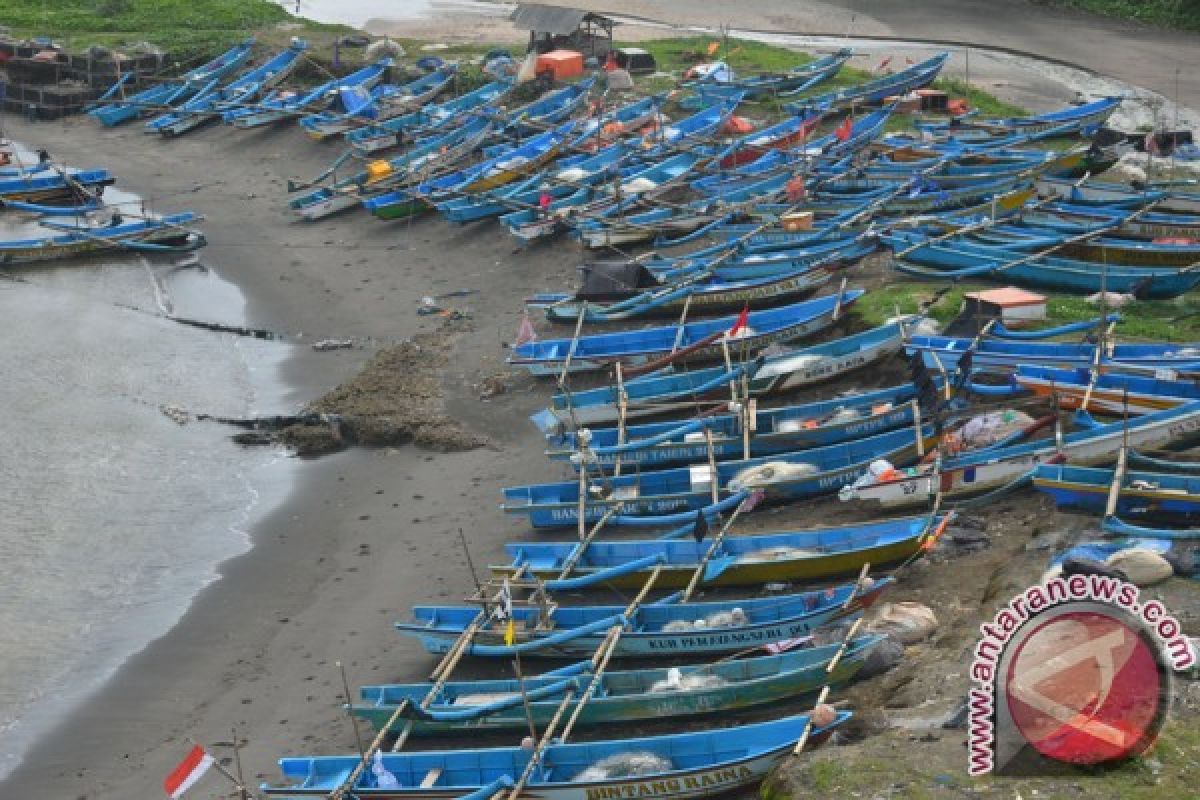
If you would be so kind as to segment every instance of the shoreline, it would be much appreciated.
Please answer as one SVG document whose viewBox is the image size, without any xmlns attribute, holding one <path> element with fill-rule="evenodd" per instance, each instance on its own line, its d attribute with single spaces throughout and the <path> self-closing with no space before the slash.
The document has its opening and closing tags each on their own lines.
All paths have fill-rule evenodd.
<svg viewBox="0 0 1200 800">
<path fill-rule="evenodd" d="M 493 403 L 480 403 L 474 385 L 503 368 L 501 343 L 516 329 L 518 300 L 533 289 L 560 287 L 573 279 L 578 251 L 555 245 L 514 254 L 511 244 L 495 229 L 454 228 L 437 219 L 387 225 L 355 212 L 306 227 L 283 220 L 281 186 L 287 177 L 312 175 L 336 156 L 336 148 L 313 144 L 293 129 L 246 133 L 218 127 L 167 143 L 148 138 L 135 125 L 109 132 L 78 118 L 61 123 L 14 124 L 13 136 L 32 141 L 52 133 L 62 145 L 50 151 L 77 164 L 106 164 L 136 187 L 153 188 L 174 165 L 171 186 L 218 184 L 154 201 L 158 209 L 194 207 L 209 217 L 210 247 L 201 255 L 246 294 L 249 325 L 303 336 L 280 371 L 292 406 L 314 398 L 354 374 L 376 345 L 436 329 L 437 320 L 414 315 L 421 296 L 467 287 L 481 294 L 451 302 L 471 307 L 473 332 L 458 338 L 444 379 L 447 411 L 495 438 L 492 447 L 456 454 L 432 454 L 411 446 L 380 450 L 353 450 L 297 465 L 293 491 L 250 530 L 251 550 L 217 566 L 219 577 L 202 590 L 172 629 L 129 659 L 89 700 L 28 751 L 22 764 L 0 786 L 0 794 L 99 798 L 150 795 L 187 748 L 186 735 L 208 742 L 227 742 L 236 726 L 249 784 L 274 776 L 274 758 L 290 753 L 354 751 L 354 730 L 339 709 L 341 687 L 335 661 L 344 661 L 352 684 L 421 677 L 434 660 L 398 637 L 390 626 L 413 603 L 459 598 L 472 587 L 456 532 L 466 529 L 476 566 L 500 556 L 503 542 L 535 535 L 507 519 L 496 509 L 500 485 L 549 479 L 538 436 L 522 419 L 544 399 L 546 385 L 518 379 Z M 314 354 L 307 343 L 329 336 L 371 342 L 363 349 Z M 228 748 L 214 747 L 217 757 L 231 756 Z"/>
</svg>

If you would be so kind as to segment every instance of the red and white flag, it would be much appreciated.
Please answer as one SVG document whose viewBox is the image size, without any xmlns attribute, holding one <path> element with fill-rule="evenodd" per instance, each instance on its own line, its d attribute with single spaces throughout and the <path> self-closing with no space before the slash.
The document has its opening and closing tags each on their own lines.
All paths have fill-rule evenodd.
<svg viewBox="0 0 1200 800">
<path fill-rule="evenodd" d="M 538 337 L 528 314 L 523 312 L 519 326 L 515 338 L 514 346 L 519 346 L 536 341 Z"/>
<path fill-rule="evenodd" d="M 168 796 L 174 800 L 180 797 L 198 781 L 214 763 L 214 758 L 197 744 L 191 750 L 185 758 L 166 778 L 163 783 L 163 787 Z"/>
<path fill-rule="evenodd" d="M 731 329 L 728 332 L 728 336 L 731 337 L 735 336 L 743 329 L 747 326 L 749 315 L 749 308 L 748 302 L 740 313 Z"/>
</svg>

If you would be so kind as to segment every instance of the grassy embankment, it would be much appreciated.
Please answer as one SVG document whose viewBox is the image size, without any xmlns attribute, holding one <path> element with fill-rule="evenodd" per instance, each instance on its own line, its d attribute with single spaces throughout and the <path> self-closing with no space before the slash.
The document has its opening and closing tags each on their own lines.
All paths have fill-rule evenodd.
<svg viewBox="0 0 1200 800">
<path fill-rule="evenodd" d="M 1193 0 L 1060 0 L 1061 4 L 1106 16 L 1134 20 L 1162 27 L 1194 31 L 1200 31 L 1200 4 Z"/>
<path fill-rule="evenodd" d="M 0 0 L 0 22 L 18 37 L 50 37 L 75 51 L 94 45 L 121 47 L 147 41 L 170 53 L 181 65 L 198 62 L 243 39 L 251 32 L 264 31 L 267 39 L 285 41 L 289 35 L 325 35 L 329 39 L 344 28 L 305 21 L 297 22 L 280 6 L 268 0 L 43 0 L 35 3 Z M 296 25 L 286 34 L 277 28 L 289 21 Z"/>
</svg>

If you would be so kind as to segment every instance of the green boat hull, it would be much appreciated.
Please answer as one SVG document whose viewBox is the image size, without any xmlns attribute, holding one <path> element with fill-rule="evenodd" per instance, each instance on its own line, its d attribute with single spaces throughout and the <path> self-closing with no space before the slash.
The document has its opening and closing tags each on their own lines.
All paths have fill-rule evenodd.
<svg viewBox="0 0 1200 800">
<path fill-rule="evenodd" d="M 868 648 L 855 648 L 842 659 L 831 675 L 826 672 L 827 661 L 811 665 L 797 670 L 743 683 L 734 682 L 704 690 L 594 696 L 586 705 L 577 720 L 578 727 L 699 716 L 750 708 L 813 695 L 829 682 L 835 686 L 849 682 L 861 668 Z M 554 716 L 561 702 L 561 695 L 516 706 L 479 718 L 459 721 L 440 721 L 417 719 L 402 715 L 393 722 L 390 732 L 399 732 L 411 722 L 413 726 L 410 735 L 430 737 L 469 733 L 528 730 L 531 717 L 535 728 L 544 729 Z M 354 714 L 369 721 L 378 731 L 387 725 L 396 710 L 394 705 L 355 705 L 351 707 Z M 572 704 L 567 713 L 573 712 L 576 704 Z"/>
</svg>

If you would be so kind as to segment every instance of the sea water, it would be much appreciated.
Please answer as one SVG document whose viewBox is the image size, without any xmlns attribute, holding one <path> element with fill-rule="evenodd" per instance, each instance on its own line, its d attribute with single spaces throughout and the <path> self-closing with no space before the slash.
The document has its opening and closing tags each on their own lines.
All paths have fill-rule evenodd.
<svg viewBox="0 0 1200 800">
<path fill-rule="evenodd" d="M 248 549 L 248 525 L 284 497 L 292 466 L 277 450 L 241 448 L 230 441 L 230 428 L 194 420 L 181 425 L 162 412 L 165 407 L 234 417 L 281 411 L 283 391 L 276 376 L 289 346 L 186 326 L 165 318 L 167 313 L 237 325 L 244 323 L 245 301 L 235 287 L 210 268 L 177 265 L 181 257 L 119 255 L 0 270 L 0 313 L 4 338 L 0 351 L 0 587 L 0 778 L 12 770 L 29 744 L 102 683 L 124 660 L 173 626 L 199 590 L 216 578 L 219 563 Z M 47 234 L 27 215 L 0 212 L 0 238 Z M 137 203 L 137 199 L 110 189 L 104 199 Z"/>
</svg>

